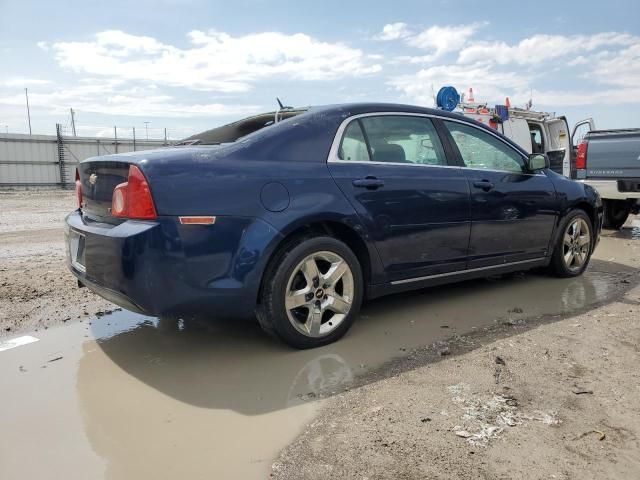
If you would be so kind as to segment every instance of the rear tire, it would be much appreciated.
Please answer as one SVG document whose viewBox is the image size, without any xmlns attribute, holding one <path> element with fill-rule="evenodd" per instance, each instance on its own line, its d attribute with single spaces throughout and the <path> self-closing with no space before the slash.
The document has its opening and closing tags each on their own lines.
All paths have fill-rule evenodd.
<svg viewBox="0 0 640 480">
<path fill-rule="evenodd" d="M 561 277 L 573 277 L 581 275 L 587 267 L 590 260 L 594 245 L 593 228 L 590 218 L 583 210 L 578 209 L 570 212 L 561 223 L 559 230 L 560 233 L 557 238 L 549 268 L 550 272 L 556 276 Z"/>
<path fill-rule="evenodd" d="M 603 228 L 619 230 L 625 223 L 630 213 L 631 208 L 628 202 L 624 200 L 603 200 L 604 217 L 603 220 Z"/>
<path fill-rule="evenodd" d="M 332 237 L 298 237 L 284 245 L 270 263 L 265 273 L 261 295 L 256 315 L 263 330 L 293 347 L 300 349 L 314 348 L 334 342 L 340 338 L 348 331 L 359 311 L 363 296 L 363 280 L 361 267 L 356 256 L 346 244 Z"/>
</svg>

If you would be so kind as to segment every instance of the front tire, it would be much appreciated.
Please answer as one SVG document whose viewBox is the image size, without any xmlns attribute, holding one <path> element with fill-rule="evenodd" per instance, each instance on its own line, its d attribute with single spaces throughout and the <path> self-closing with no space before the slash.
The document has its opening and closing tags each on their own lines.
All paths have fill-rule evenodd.
<svg viewBox="0 0 640 480">
<path fill-rule="evenodd" d="M 560 225 L 559 231 L 561 232 L 557 239 L 549 267 L 551 272 L 558 277 L 573 277 L 581 275 L 587 267 L 590 260 L 594 244 L 593 237 L 593 229 L 591 221 L 587 214 L 582 210 L 574 210 L 567 215 Z"/>
<path fill-rule="evenodd" d="M 301 349 L 315 348 L 336 341 L 348 331 L 358 313 L 363 298 L 363 280 L 361 267 L 356 256 L 346 244 L 332 237 L 319 236 L 298 238 L 285 245 L 276 255 L 265 273 L 260 301 L 255 315 L 263 329 L 291 346 Z"/>
<path fill-rule="evenodd" d="M 604 213 L 603 220 L 603 227 L 609 229 L 619 230 L 627 220 L 631 210 L 628 202 L 624 200 L 603 200 Z"/>
</svg>

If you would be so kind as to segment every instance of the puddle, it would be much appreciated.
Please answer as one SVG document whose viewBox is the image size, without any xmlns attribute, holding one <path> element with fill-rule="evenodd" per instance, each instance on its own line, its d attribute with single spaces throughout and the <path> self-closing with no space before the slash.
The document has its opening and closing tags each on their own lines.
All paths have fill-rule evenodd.
<svg viewBox="0 0 640 480">
<path fill-rule="evenodd" d="M 632 269 L 595 260 L 584 276 L 572 279 L 555 279 L 542 274 L 515 275 L 439 287 L 378 299 L 365 305 L 358 320 L 348 335 L 338 343 L 314 350 L 296 351 L 266 338 L 256 323 L 234 320 L 206 320 L 190 321 L 149 318 L 121 310 L 92 323 L 92 332 L 104 354 L 126 372 L 163 393 L 184 402 L 203 408 L 230 409 L 246 415 L 258 415 L 305 403 L 323 393 L 331 393 L 348 387 L 354 377 L 412 349 L 496 323 L 513 322 L 543 315 L 563 315 L 604 301 L 620 290 L 621 274 Z M 91 362 L 91 356 L 86 355 L 79 368 Z"/>
<path fill-rule="evenodd" d="M 41 341 L 0 354 L 3 403 L 0 418 L 4 433 L 0 446 L 0 478 L 33 478 L 47 476 L 59 478 L 266 478 L 273 457 L 296 436 L 321 405 L 320 395 L 348 389 L 357 377 L 412 349 L 501 322 L 547 315 L 563 315 L 608 301 L 632 285 L 622 283 L 634 268 L 594 258 L 587 274 L 575 279 L 557 279 L 539 274 L 514 275 L 445 286 L 379 299 L 367 304 L 351 331 L 338 343 L 314 350 L 295 351 L 266 337 L 255 323 L 235 320 L 183 321 L 151 318 L 122 311 L 83 323 L 52 329 L 39 335 Z M 623 239 L 606 238 L 604 252 L 619 251 Z M 63 356 L 53 364 L 46 361 Z"/>
<path fill-rule="evenodd" d="M 640 240 L 640 220 L 638 219 L 633 219 L 631 223 L 630 233 L 630 237 L 635 240 Z"/>
<path fill-rule="evenodd" d="M 632 218 L 619 230 L 603 230 L 603 237 L 612 237 L 616 238 L 636 240 L 640 240 L 640 218 Z"/>
</svg>

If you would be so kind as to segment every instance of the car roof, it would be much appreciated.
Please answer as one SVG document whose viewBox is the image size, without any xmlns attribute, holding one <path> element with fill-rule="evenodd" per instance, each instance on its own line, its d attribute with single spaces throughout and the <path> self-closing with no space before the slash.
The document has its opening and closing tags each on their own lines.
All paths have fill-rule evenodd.
<svg viewBox="0 0 640 480">
<path fill-rule="evenodd" d="M 310 107 L 303 115 L 309 115 L 315 112 L 321 112 L 325 115 L 334 115 L 344 117 L 370 113 L 383 113 L 387 112 L 400 113 L 411 113 L 436 116 L 445 118 L 449 118 L 471 124 L 494 135 L 498 135 L 507 143 L 518 150 L 524 155 L 528 154 L 522 147 L 505 135 L 493 128 L 472 118 L 466 116 L 459 112 L 451 112 L 440 109 L 395 103 L 361 102 L 359 103 L 350 103 Z"/>
<path fill-rule="evenodd" d="M 328 113 L 338 113 L 348 111 L 350 115 L 355 115 L 367 113 L 384 112 L 391 112 L 414 113 L 443 116 L 460 119 L 465 116 L 457 112 L 449 112 L 444 110 L 419 106 L 406 104 L 394 103 L 370 102 L 359 102 L 355 103 L 333 104 L 326 105 L 312 106 L 307 109 L 309 113 L 321 111 Z"/>
<path fill-rule="evenodd" d="M 294 117 L 303 122 L 309 121 L 313 122 L 317 115 L 321 115 L 326 119 L 330 118 L 338 124 L 348 117 L 370 113 L 411 113 L 437 116 L 443 118 L 449 118 L 472 124 L 493 134 L 501 134 L 484 124 L 457 112 L 449 112 L 444 110 L 413 105 L 396 103 L 370 102 L 357 102 L 353 103 L 332 104 L 303 107 L 287 108 L 279 110 L 284 117 Z M 256 115 L 194 135 L 178 143 L 187 144 L 191 140 L 202 141 L 203 144 L 220 143 L 227 141 L 233 141 L 250 133 L 262 132 L 266 120 L 276 115 L 275 111 Z M 525 155 L 527 154 L 521 147 L 503 134 L 502 139 Z M 250 132 L 240 133 L 237 130 L 256 122 L 260 124 Z M 279 125 L 283 127 L 289 122 L 283 122 Z M 272 133 L 277 133 L 269 128 Z"/>
</svg>

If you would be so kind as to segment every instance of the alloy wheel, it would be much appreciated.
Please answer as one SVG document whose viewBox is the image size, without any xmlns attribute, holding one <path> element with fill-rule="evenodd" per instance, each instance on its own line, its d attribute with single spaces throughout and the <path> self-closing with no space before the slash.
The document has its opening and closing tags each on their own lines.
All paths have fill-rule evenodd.
<svg viewBox="0 0 640 480">
<path fill-rule="evenodd" d="M 591 242 L 590 231 L 585 219 L 578 217 L 571 222 L 565 230 L 563 244 L 563 258 L 565 266 L 571 271 L 575 271 L 580 270 L 588 259 Z"/>
<path fill-rule="evenodd" d="M 285 295 L 285 306 L 288 318 L 296 330 L 309 337 L 322 337 L 334 331 L 344 320 L 350 312 L 354 296 L 354 276 L 347 262 L 338 254 L 328 251 L 320 251 L 311 254 L 304 258 L 293 270 L 287 283 Z"/>
</svg>

